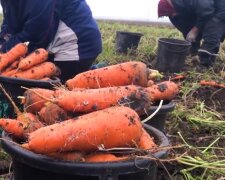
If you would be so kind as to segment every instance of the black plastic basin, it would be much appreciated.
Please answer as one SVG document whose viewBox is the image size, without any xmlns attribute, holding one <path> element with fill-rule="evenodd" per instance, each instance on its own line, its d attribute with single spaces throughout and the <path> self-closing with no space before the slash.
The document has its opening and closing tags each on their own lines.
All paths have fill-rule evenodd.
<svg viewBox="0 0 225 180">
<path fill-rule="evenodd" d="M 160 130 L 161 131 L 163 131 L 165 127 L 165 123 L 168 113 L 169 113 L 174 110 L 174 109 L 176 105 L 176 103 L 172 101 L 168 101 L 170 102 L 165 102 L 157 113 L 153 118 L 146 122 L 146 124 L 147 124 L 156 128 Z M 145 115 L 141 116 L 142 121 L 143 120 L 153 113 L 155 112 L 158 107 L 158 105 L 152 105 L 148 111 L 147 112 L 148 115 Z"/>
<path fill-rule="evenodd" d="M 8 135 L 4 131 L 2 134 L 2 148 L 12 157 L 13 165 L 13 174 L 14 180 L 77 180 L 156 180 L 157 167 L 157 163 L 155 161 L 148 159 L 138 159 L 126 161 L 105 163 L 92 163 L 76 162 L 64 161 L 56 160 L 46 156 L 33 153 L 20 147 L 18 144 L 12 142 Z M 160 131 L 155 128 L 148 125 L 144 125 L 144 126 L 148 133 L 154 137 L 159 146 L 169 146 L 168 138 Z M 152 155 L 158 158 L 164 158 L 168 155 L 166 150 L 162 150 Z"/>
<path fill-rule="evenodd" d="M 17 78 L 13 78 L 4 76 L 0 76 L 0 82 L 5 89 L 7 93 L 11 96 L 14 101 L 19 108 L 22 109 L 20 102 L 20 100 L 16 97 L 21 96 L 22 96 L 26 89 L 20 87 L 23 87 L 30 88 L 35 87 L 41 88 L 52 89 L 56 86 L 60 84 L 60 82 L 61 82 L 59 78 L 55 77 L 52 79 L 47 81 L 41 80 L 34 80 Z M 13 109 L 11 106 L 9 112 L 8 110 L 8 115 L 5 115 L 10 118 L 14 117 Z M 2 93 L 2 101 L 8 101 L 8 100 Z M 9 104 L 11 105 L 10 102 Z"/>
</svg>

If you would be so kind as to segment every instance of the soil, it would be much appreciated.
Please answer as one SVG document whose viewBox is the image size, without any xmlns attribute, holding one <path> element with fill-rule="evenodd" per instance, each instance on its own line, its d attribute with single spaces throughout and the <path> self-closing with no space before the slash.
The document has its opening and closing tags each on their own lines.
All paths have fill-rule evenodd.
<svg viewBox="0 0 225 180">
<path fill-rule="evenodd" d="M 189 145 L 193 145 L 197 147 L 206 147 L 217 138 L 214 138 L 219 135 L 217 130 L 206 127 L 202 128 L 201 126 L 190 126 L 190 122 L 183 118 L 178 121 L 174 122 L 172 120 L 173 117 L 169 114 L 166 119 L 166 122 L 164 132 L 169 139 L 172 147 L 182 143 L 179 136 L 177 132 L 181 132 L 183 137 Z M 225 120 L 225 88 L 220 88 L 205 86 L 200 86 L 191 96 L 191 100 L 189 100 L 190 106 L 196 101 L 204 102 L 205 106 L 213 111 L 217 112 L 221 115 L 223 120 Z M 165 168 L 159 167 L 156 180 L 172 180 L 170 179 L 177 180 L 185 180 L 184 176 L 179 171 L 187 167 L 181 165 L 173 162 L 170 163 L 164 163 Z M 197 155 L 197 152 L 185 149 L 176 149 L 168 152 L 168 157 L 173 159 L 174 154 L 178 154 L 187 153 L 193 157 Z M 192 176 L 195 177 L 199 176 L 203 173 L 203 169 L 197 169 L 192 172 Z M 225 140 L 224 136 L 215 144 L 219 147 L 225 147 Z M 182 73 L 186 73 L 193 68 L 193 63 L 191 66 L 186 64 Z M 216 151 L 215 150 L 215 154 L 219 157 L 224 157 L 224 152 Z M 218 74 L 221 70 L 222 67 L 216 66 L 213 71 Z M 205 72 L 204 68 L 199 67 L 198 73 Z M 173 77 L 174 74 L 168 73 L 165 75 L 168 77 Z M 222 176 L 215 176 L 211 179 L 220 179 Z M 182 81 L 189 80 L 189 79 L 182 80 L 177 82 L 182 85 Z M 174 101 L 182 101 L 182 99 L 178 99 Z M 225 81 L 220 79 L 223 83 Z M 197 81 L 199 79 L 194 79 Z M 169 176 L 171 174 L 171 179 Z"/>
</svg>

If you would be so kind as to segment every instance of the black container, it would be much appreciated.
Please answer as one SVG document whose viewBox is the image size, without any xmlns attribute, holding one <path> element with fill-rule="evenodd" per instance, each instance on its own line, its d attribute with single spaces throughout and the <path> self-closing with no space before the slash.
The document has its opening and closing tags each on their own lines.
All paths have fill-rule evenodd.
<svg viewBox="0 0 225 180">
<path fill-rule="evenodd" d="M 180 72 L 184 65 L 185 61 L 186 58 L 190 51 L 191 45 L 191 43 L 187 41 L 183 40 L 174 39 L 166 38 L 160 38 L 158 41 L 157 61 L 156 62 L 156 69 L 160 71 L 161 72 L 169 72 L 173 73 L 176 72 Z"/>
<path fill-rule="evenodd" d="M 165 126 L 165 122 L 168 114 L 169 113 L 174 110 L 175 106 L 176 106 L 175 102 L 171 101 L 167 102 L 165 102 L 155 116 L 145 123 L 156 128 L 161 131 L 164 131 Z M 142 121 L 143 120 L 153 113 L 155 112 L 158 107 L 158 105 L 152 105 L 148 111 L 147 112 L 148 115 L 145 115 L 141 116 Z"/>
<path fill-rule="evenodd" d="M 156 180 L 157 167 L 157 163 L 155 161 L 148 159 L 138 159 L 126 161 L 105 163 L 90 163 L 78 162 L 62 161 L 53 159 L 46 156 L 34 153 L 24 149 L 15 143 L 14 144 L 4 131 L 2 134 L 2 148 L 12 157 L 13 165 L 13 180 L 65 180 L 130 180 Z M 160 131 L 148 125 L 144 125 L 145 128 L 150 135 L 153 136 L 159 146 L 163 147 L 169 145 L 168 138 Z M 152 155 L 157 158 L 164 158 L 168 155 L 166 150 L 162 150 Z"/>
<path fill-rule="evenodd" d="M 56 86 L 60 84 L 60 82 L 61 82 L 59 78 L 55 77 L 54 78 L 47 81 L 41 80 L 34 80 L 17 78 L 13 78 L 4 76 L 0 76 L 0 82 L 5 89 L 7 93 L 11 96 L 13 100 L 20 109 L 22 109 L 20 101 L 17 97 L 20 96 L 22 96 L 26 89 L 20 87 L 23 87 L 30 88 L 35 87 L 41 88 L 52 89 Z M 10 107 L 10 109 L 8 113 L 8 117 L 11 118 L 15 116 L 14 111 L 12 107 Z M 8 100 L 5 96 L 5 99 L 2 101 L 8 101 Z M 9 105 L 11 106 L 11 104 L 9 101 Z M 2 95 L 4 94 L 1 91 Z"/>
<path fill-rule="evenodd" d="M 143 35 L 144 34 L 132 32 L 118 31 L 116 33 L 116 51 L 119 53 L 127 53 L 129 49 L 131 52 L 136 50 L 140 41 L 140 40 Z"/>
</svg>

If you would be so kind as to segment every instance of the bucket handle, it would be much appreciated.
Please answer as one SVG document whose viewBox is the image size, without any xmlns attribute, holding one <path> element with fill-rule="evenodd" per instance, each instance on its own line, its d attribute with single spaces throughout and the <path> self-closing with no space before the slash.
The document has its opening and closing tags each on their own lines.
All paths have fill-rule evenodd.
<svg viewBox="0 0 225 180">
<path fill-rule="evenodd" d="M 175 51 L 174 49 L 174 51 L 170 49 L 167 47 L 165 47 L 166 50 L 170 52 L 179 53 L 183 53 L 187 51 L 190 47 L 191 46 L 188 47 L 184 49 L 179 51 Z"/>
</svg>

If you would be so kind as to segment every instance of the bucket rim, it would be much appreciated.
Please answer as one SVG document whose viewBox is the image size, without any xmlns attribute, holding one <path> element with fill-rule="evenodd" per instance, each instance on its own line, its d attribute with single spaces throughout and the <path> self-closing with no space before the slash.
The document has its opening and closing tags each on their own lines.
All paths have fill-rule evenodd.
<svg viewBox="0 0 225 180">
<path fill-rule="evenodd" d="M 159 37 L 158 42 L 161 42 L 173 45 L 187 46 L 190 47 L 191 46 L 191 42 L 185 40 L 172 38 L 160 38 Z M 177 41 L 177 43 L 175 42 L 168 42 L 168 40 L 172 40 Z M 179 41 L 181 44 L 178 44 Z"/>
<path fill-rule="evenodd" d="M 110 174 L 112 173 L 121 174 L 128 174 L 131 172 L 138 172 L 141 170 L 136 166 L 140 167 L 145 166 L 143 167 L 148 167 L 154 161 L 147 158 L 145 159 L 142 158 L 138 159 L 133 159 L 125 161 L 117 162 L 102 162 L 96 163 L 76 162 L 59 160 L 43 155 L 37 154 L 31 151 L 29 151 L 23 148 L 18 144 L 9 141 L 12 140 L 4 130 L 1 135 L 3 138 L 1 142 L 3 148 L 6 152 L 11 153 L 10 155 L 17 161 L 26 164 L 31 167 L 46 170 L 47 167 L 50 172 L 59 172 L 60 168 L 64 172 L 68 174 L 85 175 L 89 173 L 92 175 L 99 175 L 100 172 L 104 171 Z M 159 130 L 147 124 L 143 124 L 143 127 L 155 138 L 161 141 L 159 147 L 164 147 L 169 145 L 169 141 L 165 134 Z M 161 150 L 153 154 L 153 157 L 160 158 L 164 158 L 168 151 L 166 150 Z M 32 164 L 28 163 L 32 161 Z M 23 154 L 23 156 L 20 155 Z"/>
<path fill-rule="evenodd" d="M 52 79 L 45 81 L 47 80 L 38 80 L 32 79 L 18 78 L 14 77 L 2 76 L 0 74 L 0 83 L 6 83 L 18 85 L 34 85 L 32 84 L 38 85 L 36 84 L 47 86 L 61 83 L 61 82 L 60 78 L 59 78 L 55 76 L 51 78 Z"/>
<path fill-rule="evenodd" d="M 123 34 L 127 34 L 139 36 L 144 36 L 144 34 L 142 33 L 136 32 L 122 31 L 116 31 L 117 35 L 118 33 Z"/>
</svg>

